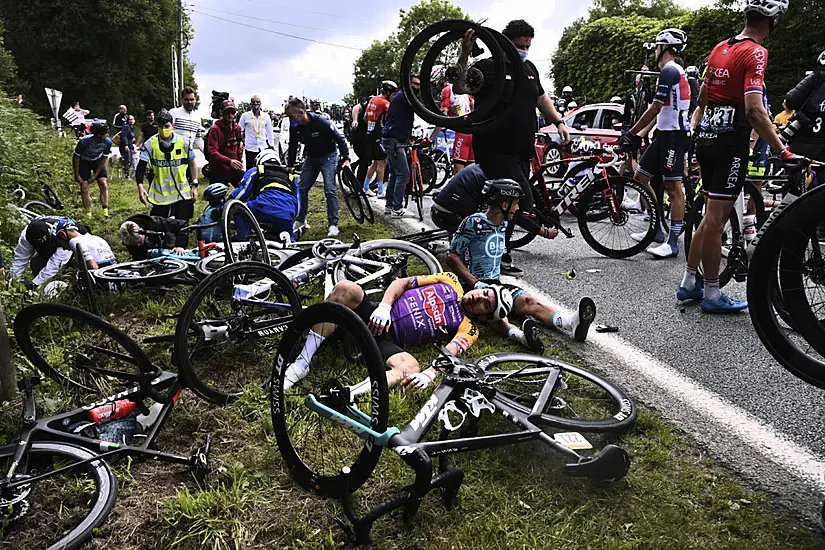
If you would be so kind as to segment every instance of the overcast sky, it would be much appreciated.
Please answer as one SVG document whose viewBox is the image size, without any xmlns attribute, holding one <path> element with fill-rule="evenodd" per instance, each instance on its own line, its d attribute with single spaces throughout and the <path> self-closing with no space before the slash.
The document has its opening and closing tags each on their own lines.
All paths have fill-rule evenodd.
<svg viewBox="0 0 825 550">
<path fill-rule="evenodd" d="M 383 40 L 396 30 L 400 11 L 418 2 L 410 0 L 390 0 L 383 2 L 372 0 L 319 0 L 290 4 L 285 0 L 185 0 L 196 33 L 188 54 L 196 65 L 195 73 L 203 104 L 208 103 L 211 90 L 228 91 L 238 101 L 248 101 L 253 94 L 261 95 L 265 107 L 278 108 L 290 94 L 309 97 L 317 96 L 326 102 L 339 102 L 351 90 L 353 66 L 362 49 L 375 40 Z M 452 0 L 476 20 L 487 18 L 485 25 L 501 30 L 509 20 L 524 18 L 537 29 L 530 51 L 530 58 L 540 70 L 547 88 L 550 84 L 544 76 L 549 68 L 551 56 L 565 27 L 587 13 L 591 0 Z M 712 4 L 714 0 L 676 0 L 681 4 L 693 9 Z M 311 42 L 275 33 L 281 33 L 328 43 Z"/>
</svg>

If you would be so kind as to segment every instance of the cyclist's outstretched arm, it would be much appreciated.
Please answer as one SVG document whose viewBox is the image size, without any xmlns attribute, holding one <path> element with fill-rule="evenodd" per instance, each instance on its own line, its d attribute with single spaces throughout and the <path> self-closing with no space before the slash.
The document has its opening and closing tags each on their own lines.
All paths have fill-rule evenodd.
<svg viewBox="0 0 825 550">
<path fill-rule="evenodd" d="M 398 279 L 392 282 L 386 290 L 382 298 L 381 302 L 390 306 L 402 295 L 404 291 L 410 288 L 411 277 Z"/>
</svg>

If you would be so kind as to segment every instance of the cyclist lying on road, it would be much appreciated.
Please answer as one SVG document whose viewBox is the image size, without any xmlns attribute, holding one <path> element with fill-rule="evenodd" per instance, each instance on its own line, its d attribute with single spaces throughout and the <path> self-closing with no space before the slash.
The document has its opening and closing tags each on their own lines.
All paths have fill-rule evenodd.
<svg viewBox="0 0 825 550">
<path fill-rule="evenodd" d="M 487 181 L 483 194 L 488 206 L 486 213 L 476 213 L 464 219 L 453 238 L 447 257 L 447 264 L 465 283 L 465 288 L 482 289 L 492 285 L 500 285 L 501 258 L 505 250 L 505 230 L 519 208 L 518 201 L 522 194 L 521 188 L 517 182 L 507 179 Z M 509 337 L 536 352 L 542 353 L 544 347 L 539 337 L 540 333 L 535 319 L 548 326 L 554 327 L 572 336 L 578 341 L 584 341 L 590 325 L 595 317 L 595 305 L 590 297 L 581 298 L 577 312 L 555 309 L 515 285 L 503 284 L 511 293 L 514 301 L 512 313 L 530 316 L 526 319 L 521 329 L 513 325 L 505 318 L 501 318 L 497 328 Z M 557 235 L 557 229 L 550 229 L 549 239 Z M 463 170 L 459 174 L 471 170 L 472 166 Z"/>
<path fill-rule="evenodd" d="M 165 255 L 171 252 L 178 255 L 185 255 L 188 244 L 188 233 L 180 230 L 188 225 L 187 220 L 182 220 L 144 214 L 133 214 L 119 227 L 119 236 L 122 243 L 130 252 L 132 260 L 142 260 Z M 145 234 L 146 230 L 151 233 Z M 159 232 L 162 236 L 155 234 Z"/>
<path fill-rule="evenodd" d="M 454 273 L 438 274 L 398 279 L 387 288 L 380 303 L 374 304 L 357 284 L 345 280 L 337 283 L 328 297 L 329 301 L 343 304 L 356 312 L 368 325 L 374 335 L 387 369 L 387 382 L 390 387 L 403 380 L 403 389 L 423 389 L 434 382 L 436 372 L 432 367 L 420 373 L 419 362 L 403 348 L 408 345 L 419 345 L 441 341 L 446 336 L 452 339 L 446 347 L 452 353 L 457 355 L 467 350 L 478 338 L 478 328 L 474 320 L 501 319 L 506 317 L 512 306 L 512 297 L 509 291 L 497 285 L 465 293 Z M 335 331 L 335 325 L 324 323 L 313 327 L 301 352 L 295 362 L 289 365 L 285 375 L 284 390 L 288 389 L 307 375 L 312 357 L 327 337 Z M 369 391 L 369 382 L 353 387 L 353 396 Z"/>
</svg>

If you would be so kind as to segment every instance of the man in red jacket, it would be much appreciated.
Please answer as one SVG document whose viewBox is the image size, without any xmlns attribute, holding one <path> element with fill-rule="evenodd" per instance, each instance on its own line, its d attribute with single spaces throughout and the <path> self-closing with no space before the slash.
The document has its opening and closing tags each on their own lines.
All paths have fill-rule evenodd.
<svg viewBox="0 0 825 550">
<path fill-rule="evenodd" d="M 220 182 L 231 183 L 237 187 L 244 174 L 242 158 L 243 150 L 242 129 L 235 121 L 237 110 L 233 100 L 224 100 L 221 109 L 222 115 L 208 132 L 206 142 L 206 158 L 208 163 L 203 170 L 205 175 L 209 177 L 211 182 Z"/>
</svg>

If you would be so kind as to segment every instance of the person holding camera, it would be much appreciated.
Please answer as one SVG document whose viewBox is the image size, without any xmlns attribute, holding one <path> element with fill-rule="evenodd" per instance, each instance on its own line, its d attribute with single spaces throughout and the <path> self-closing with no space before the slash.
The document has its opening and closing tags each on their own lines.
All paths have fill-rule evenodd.
<svg viewBox="0 0 825 550">
<path fill-rule="evenodd" d="M 786 96 L 785 105 L 787 109 L 796 111 L 790 122 L 780 136 L 788 142 L 792 152 L 819 161 L 825 161 L 825 50 L 819 56 L 818 61 L 820 69 L 809 74 L 798 83 Z M 817 176 L 825 175 L 820 168 Z"/>
</svg>

